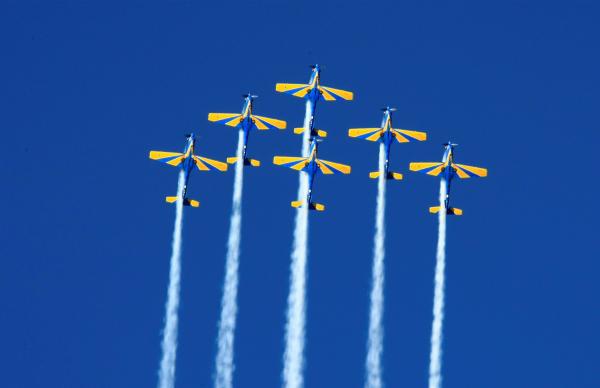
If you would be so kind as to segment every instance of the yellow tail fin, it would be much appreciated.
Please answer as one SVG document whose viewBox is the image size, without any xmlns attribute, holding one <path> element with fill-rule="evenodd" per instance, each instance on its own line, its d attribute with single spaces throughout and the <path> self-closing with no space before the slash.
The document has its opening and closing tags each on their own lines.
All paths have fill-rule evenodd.
<svg viewBox="0 0 600 388">
<path fill-rule="evenodd" d="M 297 208 L 301 207 L 303 203 L 303 201 L 292 201 L 291 204 L 292 207 Z"/>
<path fill-rule="evenodd" d="M 177 201 L 177 196 L 168 196 L 165 198 L 166 202 L 171 203 L 173 203 Z"/>
<path fill-rule="evenodd" d="M 375 172 L 370 172 L 369 174 L 369 178 L 374 179 L 378 178 L 380 176 L 380 172 L 378 171 L 373 171 Z"/>
</svg>

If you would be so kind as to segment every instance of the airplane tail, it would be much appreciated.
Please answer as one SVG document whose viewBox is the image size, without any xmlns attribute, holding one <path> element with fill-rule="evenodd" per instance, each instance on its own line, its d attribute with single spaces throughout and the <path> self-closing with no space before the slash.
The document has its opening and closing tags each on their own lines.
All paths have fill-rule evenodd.
<svg viewBox="0 0 600 388">
<path fill-rule="evenodd" d="M 326 131 L 318 129 L 312 129 L 311 132 L 311 136 L 317 136 L 323 138 L 327 137 L 328 133 Z M 305 129 L 304 127 L 300 127 L 298 128 L 294 128 L 294 133 L 296 134 L 300 134 L 304 133 Z"/>
<path fill-rule="evenodd" d="M 199 207 L 200 204 L 199 201 L 190 199 L 188 198 L 184 198 L 183 203 L 184 206 Z M 176 196 L 167 196 L 165 200 L 169 203 L 174 203 L 177 201 L 178 197 Z"/>
<path fill-rule="evenodd" d="M 309 206 L 309 210 L 324 211 L 325 209 L 325 205 L 319 203 L 311 202 L 310 202 Z M 297 208 L 302 207 L 304 203 L 304 201 L 292 201 L 290 206 Z"/>
<path fill-rule="evenodd" d="M 462 209 L 454 208 L 451 207 L 446 210 L 446 214 L 450 215 L 454 215 L 461 216 L 463 213 Z M 433 206 L 435 207 L 430 207 L 429 210 L 430 213 L 435 214 L 439 212 L 441 208 L 439 207 L 441 206 Z"/>
<path fill-rule="evenodd" d="M 402 180 L 404 176 L 400 173 L 392 172 L 388 172 L 386 176 L 387 181 L 388 180 Z M 380 172 L 379 171 L 369 172 L 369 177 L 372 179 L 376 179 L 380 176 Z"/>
<path fill-rule="evenodd" d="M 260 162 L 259 160 L 247 158 L 244 158 L 244 166 L 248 166 L 249 165 L 255 167 L 259 167 L 261 163 Z M 228 157 L 227 159 L 227 163 L 231 164 L 235 164 L 237 162 L 238 158 L 236 157 Z"/>
</svg>

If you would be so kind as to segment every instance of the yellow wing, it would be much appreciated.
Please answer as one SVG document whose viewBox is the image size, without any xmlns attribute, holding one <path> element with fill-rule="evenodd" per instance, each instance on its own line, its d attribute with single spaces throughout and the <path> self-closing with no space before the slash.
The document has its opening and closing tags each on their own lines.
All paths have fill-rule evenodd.
<svg viewBox="0 0 600 388">
<path fill-rule="evenodd" d="M 279 156 L 275 156 L 273 160 L 273 164 L 279 165 L 293 169 L 298 171 L 302 171 L 308 163 L 308 158 L 304 157 L 293 157 Z"/>
<path fill-rule="evenodd" d="M 208 118 L 209 121 L 218 123 L 223 124 L 234 127 L 238 126 L 242 119 L 242 115 L 234 113 L 209 113 Z"/>
<path fill-rule="evenodd" d="M 427 139 L 427 134 L 424 132 L 410 130 L 398 129 L 392 129 L 394 136 L 398 142 L 403 143 L 411 141 L 409 140 L 414 140 L 423 141 Z"/>
<path fill-rule="evenodd" d="M 487 177 L 487 169 L 478 167 L 459 164 L 454 163 L 452 164 L 458 176 L 463 179 L 469 178 L 474 175 L 481 177 Z"/>
<path fill-rule="evenodd" d="M 228 169 L 228 165 L 225 163 L 207 158 L 199 156 L 194 155 L 193 157 L 195 164 L 200 171 L 209 171 L 215 169 L 221 171 L 225 171 Z"/>
<path fill-rule="evenodd" d="M 337 173 L 350 174 L 351 170 L 351 166 L 338 163 L 325 160 L 318 159 L 317 164 L 323 174 L 333 174 Z"/>
<path fill-rule="evenodd" d="M 436 176 L 440 174 L 443 170 L 445 166 L 445 162 L 412 162 L 409 167 L 411 171 L 420 171 L 428 174 L 429 175 Z"/>
<path fill-rule="evenodd" d="M 363 139 L 370 141 L 375 141 L 379 140 L 382 134 L 382 128 L 353 128 L 348 130 L 348 136 L 351 137 Z"/>
<path fill-rule="evenodd" d="M 259 130 L 264 130 L 277 128 L 278 129 L 285 129 L 287 124 L 286 121 L 255 115 L 250 116 L 254 119 L 254 123 Z"/>
<path fill-rule="evenodd" d="M 174 166 L 178 166 L 185 159 L 184 154 L 176 152 L 152 151 L 150 151 L 149 156 L 150 159 L 160 161 L 167 164 Z"/>
<path fill-rule="evenodd" d="M 337 99 L 342 99 L 350 101 L 353 100 L 353 93 L 348 91 L 333 88 L 329 87 L 322 86 L 318 89 L 322 92 L 322 94 L 326 101 L 333 101 Z"/>
<path fill-rule="evenodd" d="M 276 91 L 292 95 L 298 97 L 303 98 L 306 94 L 310 92 L 311 86 L 307 84 L 296 84 L 280 83 L 276 83 Z"/>
</svg>

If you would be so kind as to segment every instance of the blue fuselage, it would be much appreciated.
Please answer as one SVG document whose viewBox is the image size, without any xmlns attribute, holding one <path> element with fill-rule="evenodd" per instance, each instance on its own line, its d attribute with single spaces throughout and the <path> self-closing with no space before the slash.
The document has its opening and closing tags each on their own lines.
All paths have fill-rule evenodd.
<svg viewBox="0 0 600 388">
<path fill-rule="evenodd" d="M 185 179 L 184 184 L 182 196 L 184 199 L 186 198 L 187 186 L 191 172 L 192 172 L 195 165 L 193 159 L 195 140 L 193 133 L 188 138 L 188 143 L 185 148 L 184 151 L 185 158 L 181 164 Z"/>
<path fill-rule="evenodd" d="M 312 191 L 315 178 L 319 169 L 317 162 L 318 142 L 316 137 L 312 139 L 309 154 L 309 158 L 307 166 L 302 170 L 307 173 L 308 177 L 307 205 L 311 205 Z"/>
<path fill-rule="evenodd" d="M 440 174 L 446 187 L 446 197 L 444 203 L 446 210 L 450 208 L 449 201 L 450 189 L 452 180 L 456 174 L 452 167 L 453 155 L 453 147 L 449 141 L 444 153 L 442 161 L 445 163 L 445 167 L 441 174 Z"/>
<path fill-rule="evenodd" d="M 389 162 L 391 146 L 394 140 L 393 132 L 391 131 L 392 127 L 392 111 L 387 108 L 384 112 L 384 116 L 382 122 L 382 127 L 383 131 L 380 140 L 384 145 L 385 149 L 385 160 L 384 173 L 386 177 L 389 172 Z"/>
</svg>

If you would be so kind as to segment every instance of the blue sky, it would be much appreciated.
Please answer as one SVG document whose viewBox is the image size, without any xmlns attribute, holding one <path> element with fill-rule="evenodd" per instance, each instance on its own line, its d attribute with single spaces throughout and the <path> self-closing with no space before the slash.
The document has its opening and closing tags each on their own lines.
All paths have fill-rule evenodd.
<svg viewBox="0 0 600 388">
<path fill-rule="evenodd" d="M 327 205 L 325 213 L 311 215 L 307 322 L 306 387 L 360 387 L 363 383 L 376 186 L 366 176 L 377 164 L 377 146 L 345 136 L 347 128 L 379 125 L 382 105 L 396 106 L 395 125 L 429 132 L 429 142 L 393 146 L 391 166 L 405 174 L 405 180 L 388 184 L 384 376 L 388 387 L 419 387 L 427 382 L 437 220 L 426 212 L 437 196 L 438 180 L 406 171 L 410 161 L 439 160 L 446 140 L 457 141 L 456 161 L 490 168 L 489 179 L 456 183 L 451 201 L 466 214 L 448 221 L 447 302 L 443 366 L 445 387 L 599 387 L 600 323 L 596 211 L 598 123 L 598 5 L 591 1 L 321 2 L 258 1 L 217 3 L 179 1 L 118 3 L 6 1 L 0 11 L 0 83 L 1 177 L 0 316 L 3 350 L 0 354 L 4 387 L 146 387 L 156 385 L 174 209 L 162 200 L 176 191 L 177 172 L 147 158 L 149 149 L 181 150 L 191 129 L 199 135 L 198 154 L 223 160 L 235 152 L 236 130 L 206 122 L 208 112 L 240 111 L 244 92 L 258 93 L 256 113 L 287 120 L 291 128 L 302 124 L 303 101 L 274 93 L 275 82 L 307 82 L 312 62 L 324 64 L 323 84 L 355 91 L 355 102 L 319 103 L 315 125 L 331 134 L 320 150 L 323 158 L 353 165 L 351 176 L 317 177 L 315 199 Z M 264 162 L 262 168 L 246 170 L 235 379 L 236 387 L 277 387 L 281 383 L 284 319 L 294 210 L 288 205 L 297 191 L 297 173 L 268 164 L 274 154 L 297 155 L 301 139 L 288 131 L 252 133 L 248 154 Z M 203 203 L 199 209 L 186 209 L 177 380 L 178 387 L 211 387 L 233 174 L 195 173 L 188 192 Z"/>
</svg>

